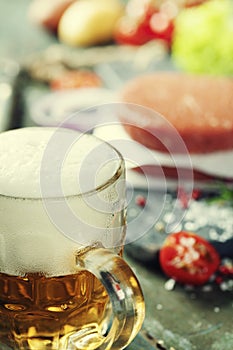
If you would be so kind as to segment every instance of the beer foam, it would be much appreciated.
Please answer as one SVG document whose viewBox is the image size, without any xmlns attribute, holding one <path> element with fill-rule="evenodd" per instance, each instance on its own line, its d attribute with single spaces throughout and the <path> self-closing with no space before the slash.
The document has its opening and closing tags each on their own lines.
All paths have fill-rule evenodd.
<svg viewBox="0 0 233 350">
<path fill-rule="evenodd" d="M 91 244 L 97 240 L 101 240 L 102 230 L 99 237 L 91 235 L 96 229 L 88 231 L 91 224 L 104 228 L 110 221 L 112 216 L 111 212 L 96 214 L 96 210 L 88 205 L 80 194 L 87 193 L 102 186 L 108 192 L 108 182 L 116 172 L 119 166 L 119 154 L 107 144 L 90 135 L 83 135 L 73 130 L 38 127 L 12 130 L 0 134 L 0 272 L 16 275 L 22 275 L 29 273 L 40 272 L 50 276 L 64 275 L 76 272 L 75 265 L 75 251 L 84 245 Z M 66 197 L 71 212 L 79 215 L 78 221 L 68 228 L 77 232 L 77 240 L 70 239 L 57 223 L 56 219 L 66 227 L 69 223 L 63 212 L 64 204 L 61 200 L 62 196 Z M 54 207 L 56 215 L 52 218 L 43 201 L 45 196 Z M 86 236 L 86 243 L 80 243 L 79 238 Z"/>
<path fill-rule="evenodd" d="M 111 178 L 116 170 L 114 162 L 106 163 L 111 157 L 116 159 L 116 153 L 108 146 L 90 135 L 85 135 L 66 129 L 61 129 L 33 127 L 13 130 L 0 134 L 0 194 L 17 197 L 27 197 L 34 198 L 44 196 L 74 195 L 84 191 L 90 191 L 107 181 Z M 62 184 L 63 194 L 61 191 L 60 184 Z M 80 185 L 80 179 L 84 181 Z M 101 157 L 101 150 L 104 157 Z M 105 166 L 100 167 L 100 163 Z M 87 181 L 86 173 L 88 177 Z"/>
</svg>

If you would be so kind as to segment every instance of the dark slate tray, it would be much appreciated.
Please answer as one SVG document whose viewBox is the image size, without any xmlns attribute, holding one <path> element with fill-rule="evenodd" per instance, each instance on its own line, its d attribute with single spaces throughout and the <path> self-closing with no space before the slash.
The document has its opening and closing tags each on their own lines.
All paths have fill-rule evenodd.
<svg viewBox="0 0 233 350">
<path fill-rule="evenodd" d="M 230 198 L 233 194 L 232 189 L 221 183 L 216 185 L 210 190 L 198 190 L 198 198 L 190 200 L 187 208 L 183 207 L 182 199 L 177 199 L 177 190 L 162 192 L 158 189 L 150 190 L 134 188 L 129 190 L 128 216 L 127 239 L 130 244 L 126 244 L 125 249 L 129 255 L 138 260 L 147 263 L 156 259 L 160 248 L 164 240 L 169 233 L 184 230 L 194 232 L 203 237 L 212 243 L 218 251 L 222 258 L 233 258 L 233 200 Z M 144 198 L 146 202 L 145 206 L 141 205 L 140 200 Z M 149 195 L 149 202 L 146 201 Z"/>
</svg>

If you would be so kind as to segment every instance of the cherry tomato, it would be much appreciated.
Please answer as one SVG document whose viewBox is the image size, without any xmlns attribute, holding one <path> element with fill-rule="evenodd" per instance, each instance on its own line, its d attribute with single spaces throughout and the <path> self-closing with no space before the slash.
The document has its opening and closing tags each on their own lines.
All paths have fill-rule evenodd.
<svg viewBox="0 0 233 350">
<path fill-rule="evenodd" d="M 86 70 L 82 70 L 74 71 L 76 70 L 72 70 L 64 73 L 60 76 L 50 82 L 50 86 L 52 90 L 71 89 L 75 88 L 88 87 L 98 87 L 102 85 L 102 82 L 99 76 L 95 73 L 91 71 Z"/>
<path fill-rule="evenodd" d="M 151 40 L 152 36 L 153 36 L 150 29 L 149 25 L 143 22 L 139 22 L 134 20 L 135 19 L 130 19 L 126 17 L 123 17 L 119 22 L 115 30 L 114 37 L 115 41 L 119 44 L 140 45 L 142 45 Z"/>
<path fill-rule="evenodd" d="M 149 23 L 151 30 L 154 34 L 154 38 L 159 39 L 161 39 L 165 41 L 170 45 L 172 41 L 174 29 L 174 23 L 173 19 L 170 18 L 166 12 L 157 12 L 159 13 L 154 13 L 151 17 Z"/>
<path fill-rule="evenodd" d="M 154 34 L 151 29 L 149 21 L 153 13 L 157 10 L 151 5 L 149 1 L 139 2 L 134 0 L 128 3 L 128 7 L 125 15 L 118 22 L 115 29 L 114 36 L 115 41 L 119 44 L 142 45 L 154 38 Z"/>
<path fill-rule="evenodd" d="M 182 231 L 180 232 L 171 234 L 166 238 L 160 251 L 159 258 L 161 267 L 165 274 L 179 282 L 184 284 L 197 285 L 201 285 L 207 282 L 220 265 L 220 258 L 218 253 L 212 245 L 208 241 L 194 233 Z"/>
<path fill-rule="evenodd" d="M 178 8 L 177 6 L 169 1 L 162 3 L 160 7 L 154 0 L 131 0 L 127 3 L 125 16 L 121 18 L 116 27 L 115 35 L 114 36 L 117 43 L 122 44 L 142 45 L 151 40 L 158 39 L 164 40 L 167 44 L 171 44 L 174 27 L 174 19 L 177 14 Z"/>
<path fill-rule="evenodd" d="M 147 6 L 144 11 L 139 17 L 129 16 L 125 16 L 120 19 L 115 29 L 114 38 L 117 43 L 120 44 L 141 45 L 147 43 L 148 41 L 157 39 L 164 40 L 167 44 L 171 45 L 174 28 L 174 18 L 172 18 L 165 11 L 161 11 L 155 7 Z"/>
<path fill-rule="evenodd" d="M 154 0 L 129 0 L 126 6 L 125 14 L 118 22 L 115 29 L 114 38 L 118 44 L 141 45 L 146 43 L 151 40 L 159 39 L 164 41 L 169 47 L 171 46 L 175 27 L 175 19 L 179 12 L 184 7 L 188 7 L 200 5 L 202 3 L 207 0 L 185 0 L 179 5 L 178 3 L 167 0 L 165 0 L 159 4 Z"/>
</svg>

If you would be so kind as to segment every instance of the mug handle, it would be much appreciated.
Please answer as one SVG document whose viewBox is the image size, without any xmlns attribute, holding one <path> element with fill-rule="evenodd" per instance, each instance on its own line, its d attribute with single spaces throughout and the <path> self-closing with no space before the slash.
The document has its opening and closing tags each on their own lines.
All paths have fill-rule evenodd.
<svg viewBox="0 0 233 350">
<path fill-rule="evenodd" d="M 113 319 L 112 318 L 111 328 L 102 343 L 98 348 L 102 350 L 106 349 L 117 350 L 124 349 L 135 337 L 141 328 L 145 315 L 145 306 L 143 294 L 139 283 L 134 273 L 126 262 L 117 254 L 105 248 L 94 248 L 91 246 L 78 255 L 76 261 L 77 267 L 90 272 L 98 278 L 105 288 L 109 296 L 112 307 Z"/>
</svg>

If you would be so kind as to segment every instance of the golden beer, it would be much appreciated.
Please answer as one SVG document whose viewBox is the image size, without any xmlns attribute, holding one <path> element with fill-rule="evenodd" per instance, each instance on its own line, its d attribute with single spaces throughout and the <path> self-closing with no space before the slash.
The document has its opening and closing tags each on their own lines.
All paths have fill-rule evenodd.
<svg viewBox="0 0 233 350">
<path fill-rule="evenodd" d="M 40 274 L 29 274 L 24 277 L 12 276 L 4 274 L 0 274 L 0 293 L 1 297 L 0 316 L 0 341 L 7 344 L 15 349 L 17 344 L 17 349 L 58 349 L 58 344 L 62 344 L 66 344 L 68 337 L 78 330 L 89 328 L 93 336 L 96 335 L 96 342 L 100 335 L 106 332 L 104 320 L 107 314 L 108 302 L 108 296 L 102 284 L 89 272 L 82 271 L 76 274 L 64 276 L 48 278 Z"/>
<path fill-rule="evenodd" d="M 0 209 L 0 346 L 7 346 L 14 350 L 67 350 L 122 349 L 126 347 L 139 331 L 144 317 L 144 304 L 141 290 L 135 275 L 121 257 L 125 234 L 124 179 L 124 163 L 118 152 L 109 145 L 88 135 L 76 143 L 77 133 L 71 131 L 48 128 L 24 128 L 0 134 Z M 69 150 L 68 155 L 61 150 L 64 145 Z M 57 137 L 53 143 L 49 143 L 54 133 Z"/>
</svg>

